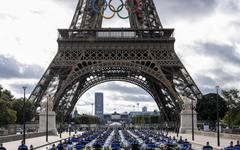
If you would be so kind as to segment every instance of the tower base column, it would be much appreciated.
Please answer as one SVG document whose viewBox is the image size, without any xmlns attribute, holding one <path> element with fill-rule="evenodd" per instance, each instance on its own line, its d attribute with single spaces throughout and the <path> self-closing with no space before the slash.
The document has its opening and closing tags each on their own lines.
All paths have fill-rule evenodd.
<svg viewBox="0 0 240 150">
<path fill-rule="evenodd" d="M 58 131 L 57 133 L 56 122 L 56 116 L 55 112 L 51 111 L 49 111 L 48 114 L 48 131 L 54 133 L 52 134 L 57 135 Z M 39 127 L 38 132 L 46 132 L 46 112 L 41 112 L 39 115 Z"/>
</svg>

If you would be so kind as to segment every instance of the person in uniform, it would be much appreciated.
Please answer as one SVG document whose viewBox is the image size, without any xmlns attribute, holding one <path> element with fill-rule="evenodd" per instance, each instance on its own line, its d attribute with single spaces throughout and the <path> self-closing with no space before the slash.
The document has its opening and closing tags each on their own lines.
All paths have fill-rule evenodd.
<svg viewBox="0 0 240 150">
<path fill-rule="evenodd" d="M 28 150 L 27 144 L 26 146 L 24 141 L 22 141 L 20 147 L 19 145 L 18 150 Z"/>
<path fill-rule="evenodd" d="M 0 145 L 0 150 L 7 150 L 5 147 L 4 148 L 2 142 Z"/>
<path fill-rule="evenodd" d="M 203 150 L 213 150 L 213 147 L 209 145 L 209 141 L 208 143 L 207 141 L 206 146 L 203 147 Z"/>
</svg>

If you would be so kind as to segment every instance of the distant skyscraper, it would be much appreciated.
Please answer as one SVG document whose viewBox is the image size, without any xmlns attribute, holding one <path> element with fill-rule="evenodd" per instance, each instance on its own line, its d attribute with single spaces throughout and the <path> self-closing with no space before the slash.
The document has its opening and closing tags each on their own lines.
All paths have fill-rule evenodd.
<svg viewBox="0 0 240 150">
<path fill-rule="evenodd" d="M 145 106 L 143 107 L 142 108 L 142 112 L 145 113 L 147 112 L 147 107 Z"/>
<path fill-rule="evenodd" d="M 95 93 L 95 115 L 98 116 L 103 116 L 103 112 L 104 114 L 103 109 L 103 93 Z"/>
</svg>

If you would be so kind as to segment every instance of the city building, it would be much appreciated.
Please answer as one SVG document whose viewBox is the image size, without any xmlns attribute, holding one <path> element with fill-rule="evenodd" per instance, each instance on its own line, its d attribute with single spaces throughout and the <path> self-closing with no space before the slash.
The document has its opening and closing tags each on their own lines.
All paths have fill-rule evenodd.
<svg viewBox="0 0 240 150">
<path fill-rule="evenodd" d="M 104 100 L 103 93 L 95 93 L 95 115 L 99 117 L 103 117 L 104 109 L 104 101 L 103 103 Z"/>
<path fill-rule="evenodd" d="M 159 116 L 160 114 L 160 112 L 158 111 L 150 111 L 144 112 L 138 111 L 134 111 L 132 112 L 128 112 L 130 113 L 125 112 L 120 114 L 120 113 L 115 112 L 111 114 L 104 114 L 103 118 L 104 122 L 105 123 L 118 122 L 131 123 L 133 117 L 138 116 Z"/>
<path fill-rule="evenodd" d="M 151 116 L 160 115 L 160 112 L 156 110 L 154 111 L 147 111 L 143 110 L 145 111 L 140 112 L 142 111 L 135 111 L 129 112 L 129 117 L 131 118 L 137 116 Z"/>
<path fill-rule="evenodd" d="M 129 123 L 129 117 L 128 113 L 124 113 L 120 114 L 116 112 L 115 112 L 111 114 L 104 114 L 104 122 L 107 123 L 116 122 L 120 122 Z"/>
</svg>

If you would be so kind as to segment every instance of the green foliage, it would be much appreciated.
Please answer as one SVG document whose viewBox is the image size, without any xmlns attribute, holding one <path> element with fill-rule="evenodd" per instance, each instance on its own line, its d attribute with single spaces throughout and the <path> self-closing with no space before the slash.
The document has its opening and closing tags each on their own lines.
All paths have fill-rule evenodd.
<svg viewBox="0 0 240 150">
<path fill-rule="evenodd" d="M 0 95 L 2 100 L 10 101 L 13 100 L 14 96 L 12 95 L 10 91 L 5 89 L 6 90 L 1 91 Z"/>
<path fill-rule="evenodd" d="M 227 102 L 228 111 L 225 116 L 224 118 L 224 122 L 230 127 L 235 126 L 233 125 L 238 125 L 239 127 L 240 123 L 240 92 L 236 89 L 229 89 L 231 90 L 226 90 L 222 92 L 223 97 L 224 97 Z"/>
<path fill-rule="evenodd" d="M 75 117 L 75 119 L 74 117 L 72 121 L 76 123 L 74 124 L 99 124 L 100 123 L 100 119 L 99 118 L 95 116 L 85 115 L 79 115 Z"/>
<path fill-rule="evenodd" d="M 14 111 L 14 110 L 10 108 L 10 106 L 9 102 L 8 102 L 4 100 L 0 99 L 0 126 L 4 125 L 9 124 L 15 123 L 16 119 L 16 111 Z"/>
<path fill-rule="evenodd" d="M 154 124 L 161 123 L 161 120 L 159 115 L 150 115 L 152 116 L 148 115 L 137 115 L 139 116 L 134 116 L 132 119 L 132 123 L 135 124 Z"/>
<path fill-rule="evenodd" d="M 7 111 L 7 116 L 9 117 L 6 118 L 9 125 L 10 124 L 15 123 L 17 119 L 17 115 L 16 117 L 17 112 L 15 110 L 11 109 L 7 109 L 6 113 Z"/>
<path fill-rule="evenodd" d="M 23 121 L 23 99 L 15 99 L 14 97 L 9 90 L 2 90 L 0 94 L 0 126 L 8 124 L 17 123 L 22 123 Z M 26 121 L 31 121 L 32 118 L 34 113 L 32 109 L 33 105 L 33 103 L 27 100 L 26 99 L 25 108 L 25 113 Z"/>
<path fill-rule="evenodd" d="M 19 99 L 14 99 L 12 102 L 12 109 L 14 109 L 17 113 L 17 120 L 16 122 L 21 124 L 23 121 L 23 108 L 24 102 L 23 98 Z M 33 108 L 33 103 L 30 101 L 26 100 L 25 103 L 25 116 L 26 122 L 32 121 L 31 120 L 34 116 L 34 114 L 33 116 L 34 112 L 32 108 Z"/>
<path fill-rule="evenodd" d="M 198 101 L 196 110 L 198 114 L 198 119 L 201 120 L 209 121 L 210 122 L 215 123 L 215 122 L 217 119 L 217 94 L 214 93 L 210 93 L 203 96 L 203 99 Z M 227 111 L 227 104 L 226 102 L 222 97 L 218 95 L 219 105 L 219 116 L 221 120 L 225 115 Z"/>
</svg>

